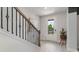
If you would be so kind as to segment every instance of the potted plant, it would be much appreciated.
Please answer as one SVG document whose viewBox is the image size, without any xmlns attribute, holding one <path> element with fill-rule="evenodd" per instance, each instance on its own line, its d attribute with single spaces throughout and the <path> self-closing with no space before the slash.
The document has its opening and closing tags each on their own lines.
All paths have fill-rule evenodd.
<svg viewBox="0 0 79 59">
<path fill-rule="evenodd" d="M 60 44 L 64 44 L 64 41 L 66 44 L 66 37 L 67 37 L 66 32 L 63 27 L 62 30 L 60 32 L 60 37 L 61 41 L 60 39 Z"/>
</svg>

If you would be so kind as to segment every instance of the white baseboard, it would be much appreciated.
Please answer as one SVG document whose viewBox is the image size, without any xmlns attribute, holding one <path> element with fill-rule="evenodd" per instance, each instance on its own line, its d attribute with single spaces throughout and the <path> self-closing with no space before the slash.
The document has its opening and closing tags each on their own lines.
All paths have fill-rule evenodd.
<svg viewBox="0 0 79 59">
<path fill-rule="evenodd" d="M 52 40 L 39 40 L 42 41 L 46 41 L 50 42 L 59 43 L 59 42 Z"/>
</svg>

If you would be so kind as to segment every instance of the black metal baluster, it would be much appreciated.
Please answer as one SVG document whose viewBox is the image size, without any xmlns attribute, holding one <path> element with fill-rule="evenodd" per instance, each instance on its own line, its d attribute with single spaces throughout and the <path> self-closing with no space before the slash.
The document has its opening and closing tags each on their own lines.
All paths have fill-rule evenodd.
<svg viewBox="0 0 79 59">
<path fill-rule="evenodd" d="M 24 40 L 24 17 L 22 15 L 22 37 Z"/>
<path fill-rule="evenodd" d="M 12 9 L 12 25 L 11 30 L 12 28 L 12 35 L 13 33 L 13 6 Z"/>
<path fill-rule="evenodd" d="M 40 46 L 40 32 L 38 32 L 38 46 Z"/>
<path fill-rule="evenodd" d="M 21 16 L 19 12 L 19 37 L 21 37 Z"/>
<path fill-rule="evenodd" d="M 6 14 L 7 22 L 7 31 L 9 31 L 8 28 L 8 17 L 9 19 L 8 12 L 8 6 L 7 9 L 7 16 Z"/>
<path fill-rule="evenodd" d="M 34 39 L 34 34 L 35 36 L 34 31 L 35 29 L 32 27 L 33 35 L 33 41 Z"/>
<path fill-rule="evenodd" d="M 1 7 L 1 27 L 3 30 L 3 7 Z"/>
<path fill-rule="evenodd" d="M 25 41 L 26 39 L 26 18 L 25 20 Z"/>
<path fill-rule="evenodd" d="M 16 36 L 17 34 L 17 9 L 16 11 Z"/>
</svg>

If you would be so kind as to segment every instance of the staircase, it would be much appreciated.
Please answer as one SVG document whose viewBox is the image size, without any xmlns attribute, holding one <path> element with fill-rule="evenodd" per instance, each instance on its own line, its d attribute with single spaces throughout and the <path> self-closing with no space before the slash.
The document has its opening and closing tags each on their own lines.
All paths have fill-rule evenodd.
<svg viewBox="0 0 79 59">
<path fill-rule="evenodd" d="M 0 7 L 0 33 L 1 31 L 0 35 L 3 31 L 4 34 L 11 38 L 14 38 L 15 40 L 19 39 L 26 42 L 26 41 L 36 45 L 40 46 L 40 33 L 37 29 L 29 20 L 29 19 L 26 18 L 26 17 L 18 8 L 14 7 Z"/>
</svg>

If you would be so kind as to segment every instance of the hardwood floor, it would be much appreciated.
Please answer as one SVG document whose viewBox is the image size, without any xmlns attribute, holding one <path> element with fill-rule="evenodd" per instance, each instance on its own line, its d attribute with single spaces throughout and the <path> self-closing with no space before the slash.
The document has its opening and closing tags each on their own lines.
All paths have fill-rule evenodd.
<svg viewBox="0 0 79 59">
<path fill-rule="evenodd" d="M 63 44 L 63 46 L 58 45 L 60 44 L 52 41 L 41 41 L 41 50 L 39 51 L 46 52 L 67 52 L 66 48 Z"/>
</svg>

